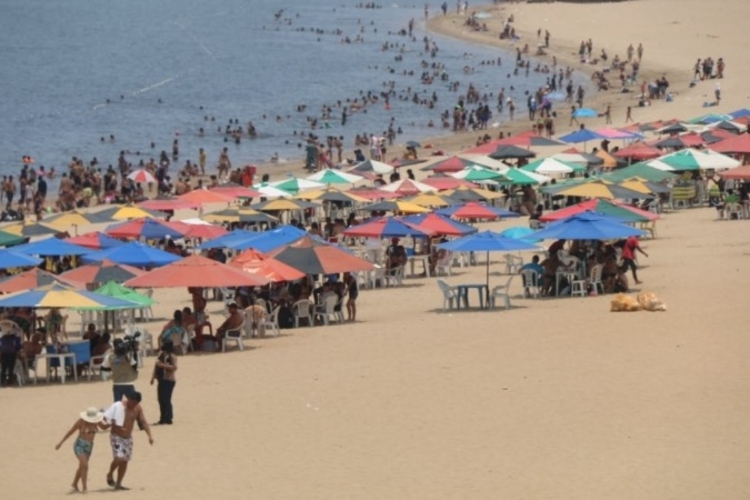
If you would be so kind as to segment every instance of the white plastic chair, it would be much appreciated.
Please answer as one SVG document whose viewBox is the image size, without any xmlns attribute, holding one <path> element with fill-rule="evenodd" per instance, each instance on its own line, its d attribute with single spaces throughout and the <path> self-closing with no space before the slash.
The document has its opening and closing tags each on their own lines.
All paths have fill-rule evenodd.
<svg viewBox="0 0 750 500">
<path fill-rule="evenodd" d="M 541 294 L 541 288 L 540 283 L 541 277 L 538 272 L 532 269 L 526 269 L 522 271 L 522 275 L 524 284 L 524 294 L 526 297 L 539 298 Z"/>
<path fill-rule="evenodd" d="M 600 294 L 604 294 L 604 285 L 602 279 L 602 274 L 604 266 L 603 264 L 596 264 L 591 268 L 590 279 L 590 284 L 592 288 L 596 293 Z"/>
<path fill-rule="evenodd" d="M 436 262 L 435 269 L 435 274 L 438 275 L 444 274 L 443 275 L 451 276 L 452 274 L 453 252 L 448 251 Z"/>
<path fill-rule="evenodd" d="M 442 293 L 443 297 L 443 310 L 452 309 L 454 308 L 454 301 L 457 306 L 459 298 L 458 296 L 457 287 L 451 286 L 443 280 L 438 279 L 437 283 Z"/>
<path fill-rule="evenodd" d="M 293 309 L 295 321 L 295 328 L 299 328 L 300 319 L 308 321 L 308 326 L 313 326 L 314 324 L 313 318 L 310 311 L 311 307 L 311 302 L 306 299 L 301 299 L 293 304 Z"/>
<path fill-rule="evenodd" d="M 239 350 L 242 351 L 244 350 L 243 340 L 244 326 L 244 319 L 243 322 L 238 328 L 226 331 L 222 343 L 222 352 L 226 352 L 227 343 L 230 341 L 235 341 Z"/>
<path fill-rule="evenodd" d="M 515 276 L 516 275 L 511 275 L 506 282 L 505 285 L 498 285 L 493 288 L 491 292 L 489 297 L 490 307 L 495 308 L 498 299 L 503 299 L 504 309 L 509 309 L 511 306 L 509 290 L 510 292 L 510 286 Z"/>
<path fill-rule="evenodd" d="M 147 306 L 139 309 L 140 320 L 143 321 L 146 319 L 154 319 L 153 311 L 151 306 Z M 153 289 L 148 289 L 142 293 L 151 299 L 153 293 Z"/>
<path fill-rule="evenodd" d="M 743 209 L 741 203 L 727 203 L 725 211 L 726 212 L 727 220 L 732 220 L 732 215 L 736 216 L 736 220 L 740 220 L 743 219 L 744 215 Z"/>
<path fill-rule="evenodd" d="M 405 266 L 399 266 L 385 272 L 385 280 L 387 286 L 402 286 L 403 282 Z"/>
<path fill-rule="evenodd" d="M 265 321 L 261 324 L 262 328 L 263 335 L 266 335 L 270 331 L 272 336 L 277 337 L 280 335 L 280 329 L 278 323 L 278 317 L 280 309 L 280 306 L 276 306 L 270 316 L 267 316 Z"/>
<path fill-rule="evenodd" d="M 513 275 L 519 273 L 523 265 L 523 259 L 522 257 L 510 254 L 506 254 L 505 257 L 506 266 L 505 267 L 505 274 Z"/>
<path fill-rule="evenodd" d="M 314 319 L 321 318 L 325 326 L 329 325 L 331 316 L 336 316 L 335 307 L 339 300 L 338 296 L 334 293 L 330 293 L 323 298 L 323 303 L 315 307 L 314 314 Z"/>
</svg>

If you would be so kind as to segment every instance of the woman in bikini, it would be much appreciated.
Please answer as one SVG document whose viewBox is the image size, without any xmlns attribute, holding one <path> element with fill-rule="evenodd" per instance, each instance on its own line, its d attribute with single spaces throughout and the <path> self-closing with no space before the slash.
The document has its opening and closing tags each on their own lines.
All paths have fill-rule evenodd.
<svg viewBox="0 0 750 500">
<path fill-rule="evenodd" d="M 109 426 L 103 422 L 103 413 L 95 408 L 90 408 L 86 411 L 81 413 L 79 418 L 54 449 L 59 450 L 64 442 L 74 433 L 78 431 L 78 436 L 74 444 L 74 452 L 79 462 L 74 478 L 72 488 L 76 491 L 81 491 L 85 493 L 87 490 L 87 482 L 88 464 L 93 448 L 93 443 L 96 433 L 99 429 L 106 430 Z M 81 490 L 77 489 L 79 480 L 81 481 Z"/>
</svg>

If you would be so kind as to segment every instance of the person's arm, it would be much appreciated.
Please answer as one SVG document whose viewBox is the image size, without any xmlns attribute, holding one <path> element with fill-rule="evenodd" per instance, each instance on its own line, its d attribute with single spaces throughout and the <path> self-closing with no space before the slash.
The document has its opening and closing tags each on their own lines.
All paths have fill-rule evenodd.
<svg viewBox="0 0 750 500">
<path fill-rule="evenodd" d="M 152 445 L 154 444 L 154 440 L 151 431 L 150 427 L 147 420 L 141 407 L 139 405 L 139 410 L 138 414 L 136 418 L 142 430 L 146 432 L 149 438 L 149 444 Z"/>
<path fill-rule="evenodd" d="M 645 256 L 648 257 L 648 255 L 639 245 L 635 247 L 636 250 Z"/>
<path fill-rule="evenodd" d="M 169 359 L 170 363 L 169 364 L 163 363 L 162 362 L 161 367 L 167 371 L 174 372 L 177 370 L 177 357 L 173 355 L 170 355 Z"/>
<path fill-rule="evenodd" d="M 78 419 L 73 425 L 65 435 L 56 446 L 54 449 L 59 450 L 63 443 L 74 433 L 78 430 L 79 430 L 81 423 L 81 419 Z"/>
</svg>

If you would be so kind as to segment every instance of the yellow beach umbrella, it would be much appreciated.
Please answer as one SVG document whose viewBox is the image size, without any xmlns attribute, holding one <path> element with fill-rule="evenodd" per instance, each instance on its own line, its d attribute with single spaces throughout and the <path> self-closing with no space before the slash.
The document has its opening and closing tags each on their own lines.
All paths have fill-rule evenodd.
<svg viewBox="0 0 750 500">
<path fill-rule="evenodd" d="M 405 201 L 397 200 L 385 200 L 373 204 L 362 207 L 357 210 L 368 211 L 387 211 L 411 214 L 428 213 L 430 210 L 419 205 Z"/>
<path fill-rule="evenodd" d="M 96 215 L 112 220 L 124 220 L 144 218 L 165 218 L 168 214 L 159 211 L 151 210 L 140 207 L 130 204 L 118 205 L 96 212 Z"/>
<path fill-rule="evenodd" d="M 251 209 L 227 209 L 207 214 L 202 217 L 204 221 L 217 223 L 222 222 L 232 223 L 239 222 L 243 223 L 274 222 L 278 222 L 278 219 L 268 214 Z"/>
<path fill-rule="evenodd" d="M 40 223 L 26 220 L 20 222 L 14 223 L 4 227 L 0 228 L 3 231 L 18 236 L 27 237 L 52 235 L 65 231 Z"/>
<path fill-rule="evenodd" d="M 111 222 L 112 220 L 95 212 L 90 213 L 82 212 L 78 210 L 60 213 L 44 220 L 44 224 L 62 231 L 66 231 L 71 226 L 81 227 L 90 224 Z"/>
<path fill-rule="evenodd" d="M 428 208 L 437 207 L 443 207 L 450 206 L 457 203 L 454 201 L 452 202 L 444 196 L 432 193 L 424 193 L 404 199 L 404 201 Z"/>
<path fill-rule="evenodd" d="M 313 203 L 303 200 L 283 198 L 272 200 L 270 200 L 252 205 L 250 208 L 261 211 L 278 211 L 299 210 L 303 210 L 311 208 L 319 208 L 318 204 Z"/>
<path fill-rule="evenodd" d="M 334 187 L 329 187 L 325 189 L 318 189 L 305 191 L 298 194 L 295 198 L 304 200 L 325 201 L 359 203 L 366 203 L 370 200 L 339 189 Z"/>
<path fill-rule="evenodd" d="M 556 195 L 582 197 L 587 198 L 622 199 L 643 198 L 645 193 L 633 190 L 616 184 L 612 184 L 599 180 L 578 184 L 557 192 Z"/>
</svg>

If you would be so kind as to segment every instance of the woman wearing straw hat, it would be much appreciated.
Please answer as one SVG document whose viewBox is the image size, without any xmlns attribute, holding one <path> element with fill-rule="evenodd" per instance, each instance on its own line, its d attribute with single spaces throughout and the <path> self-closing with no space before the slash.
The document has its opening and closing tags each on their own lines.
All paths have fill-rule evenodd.
<svg viewBox="0 0 750 500">
<path fill-rule="evenodd" d="M 87 476 L 89 459 L 93 450 L 93 443 L 96 432 L 100 429 L 105 430 L 110 426 L 102 422 L 104 414 L 97 409 L 92 407 L 85 411 L 80 413 L 80 417 L 57 445 L 54 449 L 59 450 L 62 445 L 74 432 L 78 431 L 78 436 L 74 444 L 74 453 L 79 461 L 79 465 L 75 474 L 72 486 L 75 491 L 79 491 L 78 486 L 79 478 L 82 486 L 81 492 L 87 492 Z"/>
</svg>

